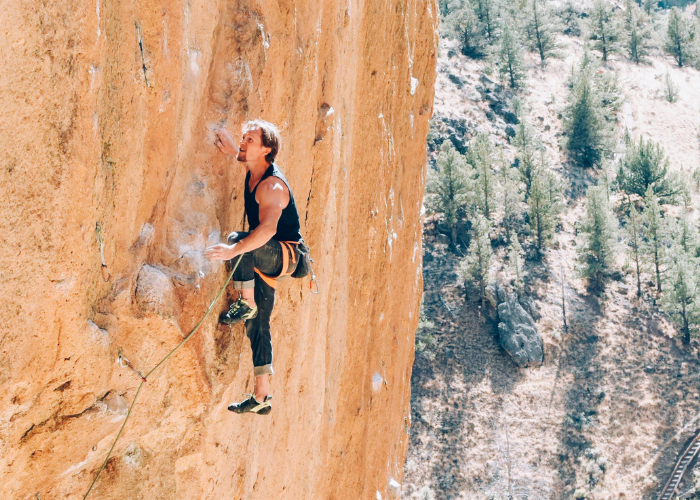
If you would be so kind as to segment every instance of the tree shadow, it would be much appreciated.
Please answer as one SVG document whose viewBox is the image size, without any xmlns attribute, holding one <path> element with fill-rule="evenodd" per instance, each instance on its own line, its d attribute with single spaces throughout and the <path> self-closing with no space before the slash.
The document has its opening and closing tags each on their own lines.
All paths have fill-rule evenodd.
<svg viewBox="0 0 700 500">
<path fill-rule="evenodd" d="M 563 341 L 560 363 L 560 377 L 570 379 L 563 396 L 565 414 L 564 421 L 558 428 L 557 435 L 559 446 L 559 457 L 558 476 L 560 493 L 563 498 L 572 497 L 576 486 L 576 477 L 577 463 L 592 446 L 590 435 L 592 430 L 597 426 L 598 408 L 605 395 L 601 388 L 604 373 L 601 369 L 600 355 L 601 351 L 601 335 L 598 329 L 598 324 L 602 314 L 596 297 L 588 295 L 581 298 L 585 306 L 568 311 L 568 333 Z M 591 315 L 599 320 L 591 322 Z M 589 478 L 589 482 L 594 482 L 595 478 Z"/>
<path fill-rule="evenodd" d="M 411 435 L 432 435 L 429 453 L 435 458 L 426 472 L 426 481 L 434 486 L 436 500 L 459 498 L 460 492 L 471 491 L 479 487 L 478 481 L 465 476 L 467 451 L 474 445 L 472 416 L 479 411 L 469 399 L 470 390 L 486 383 L 495 396 L 510 394 L 522 378 L 522 371 L 499 345 L 496 325 L 481 313 L 479 301 L 466 300 L 463 287 L 457 285 L 456 269 L 458 256 L 446 252 L 435 256 L 424 270 L 424 310 L 435 326 L 432 335 L 435 340 L 432 361 L 422 353 L 417 353 L 413 369 L 411 406 L 413 427 Z M 503 398 L 497 397 L 500 406 Z"/>
</svg>

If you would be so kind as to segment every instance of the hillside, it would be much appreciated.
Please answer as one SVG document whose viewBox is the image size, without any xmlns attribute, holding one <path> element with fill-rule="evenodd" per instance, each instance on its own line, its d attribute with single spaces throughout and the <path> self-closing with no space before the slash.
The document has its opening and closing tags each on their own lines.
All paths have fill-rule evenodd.
<svg viewBox="0 0 700 500">
<path fill-rule="evenodd" d="M 566 183 L 565 206 L 552 242 L 541 260 L 527 258 L 526 294 L 535 300 L 535 320 L 544 344 L 544 363 L 540 367 L 519 368 L 499 345 L 496 325 L 481 308 L 477 293 L 460 278 L 459 265 L 472 248 L 451 246 L 439 214 L 425 217 L 423 319 L 433 324 L 420 329 L 412 383 L 412 426 L 403 498 L 420 499 L 559 499 L 563 498 L 620 499 L 655 499 L 670 475 L 678 455 L 700 428 L 700 369 L 698 340 L 685 347 L 678 331 L 656 301 L 652 278 L 645 279 L 642 299 L 636 298 L 636 283 L 623 245 L 616 257 L 616 272 L 606 281 L 603 293 L 590 290 L 576 267 L 586 188 L 601 181 L 601 169 L 583 169 L 570 162 L 564 145 L 562 119 L 569 90 L 567 82 L 583 54 L 581 37 L 562 36 L 565 45 L 561 59 L 551 59 L 543 71 L 534 53 L 527 54 L 528 76 L 524 91 L 503 90 L 489 62 L 460 55 L 454 41 L 441 40 L 434 114 L 433 160 L 442 139 L 465 145 L 478 132 L 487 132 L 493 144 L 502 146 L 509 164 L 517 156 L 503 107 L 513 109 L 513 97 L 523 100 L 527 119 L 541 137 L 551 169 Z M 622 133 L 626 126 L 633 138 L 646 137 L 662 143 L 673 171 L 691 172 L 700 166 L 700 73 L 694 68 L 679 68 L 658 49 L 647 64 L 637 65 L 617 54 L 597 71 L 618 73 L 625 99 L 617 116 L 618 151 L 611 160 L 613 166 L 623 152 Z M 492 239 L 496 260 L 490 279 L 497 281 L 509 274 L 503 243 Z M 666 71 L 678 86 L 679 100 L 672 104 L 663 97 Z M 694 186 L 689 214 L 697 221 L 699 194 Z M 679 492 L 690 491 L 695 473 L 688 470 Z M 611 202 L 620 211 L 625 199 L 613 192 Z M 563 324 L 562 295 L 566 305 L 567 328 Z M 678 213 L 678 207 L 665 206 L 667 213 Z"/>
</svg>

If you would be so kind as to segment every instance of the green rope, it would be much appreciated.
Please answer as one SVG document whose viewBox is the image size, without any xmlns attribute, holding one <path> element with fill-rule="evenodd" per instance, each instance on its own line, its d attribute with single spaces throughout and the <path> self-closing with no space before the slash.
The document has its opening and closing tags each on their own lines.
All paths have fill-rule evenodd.
<svg viewBox="0 0 700 500">
<path fill-rule="evenodd" d="M 223 294 L 242 258 L 241 254 L 229 274 L 225 282 L 205 313 L 189 334 L 172 350 L 145 375 L 146 379 L 157 369 L 163 364 L 183 345 L 195 334 L 220 298 Z M 87 498 L 105 467 L 117 443 L 121 436 L 132 413 L 134 406 L 145 381 L 141 381 L 127 414 L 123 424 L 108 453 L 101 467 L 97 473 L 88 490 L 82 500 L 88 499 Z"/>
</svg>

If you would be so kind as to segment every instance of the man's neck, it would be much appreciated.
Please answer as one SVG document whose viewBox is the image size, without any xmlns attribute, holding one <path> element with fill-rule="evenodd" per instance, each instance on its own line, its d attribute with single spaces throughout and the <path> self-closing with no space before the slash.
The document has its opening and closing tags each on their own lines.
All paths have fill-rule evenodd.
<svg viewBox="0 0 700 500">
<path fill-rule="evenodd" d="M 246 168 L 250 173 L 250 177 L 251 181 L 255 181 L 261 178 L 270 165 L 267 161 L 263 161 L 259 162 L 250 163 L 246 162 Z"/>
</svg>

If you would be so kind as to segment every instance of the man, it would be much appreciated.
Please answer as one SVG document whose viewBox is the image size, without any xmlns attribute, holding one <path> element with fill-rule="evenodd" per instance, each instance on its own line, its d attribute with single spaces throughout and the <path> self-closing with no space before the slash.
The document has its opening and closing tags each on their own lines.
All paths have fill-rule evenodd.
<svg viewBox="0 0 700 500">
<path fill-rule="evenodd" d="M 238 292 L 238 297 L 226 312 L 221 314 L 220 322 L 231 325 L 245 321 L 247 335 L 250 341 L 253 355 L 255 382 L 254 394 L 242 402 L 231 404 L 228 409 L 237 413 L 268 414 L 271 410 L 270 377 L 273 373 L 270 318 L 274 304 L 276 277 L 293 272 L 299 259 L 298 244 L 301 240 L 299 217 L 293 196 L 287 180 L 274 162 L 281 142 L 276 126 L 262 120 L 255 120 L 244 125 L 242 138 L 237 150 L 231 137 L 225 129 L 216 130 L 216 143 L 220 150 L 227 154 L 236 154 L 236 158 L 247 170 L 244 193 L 245 210 L 250 232 L 234 232 L 229 235 L 227 244 L 218 244 L 206 249 L 205 254 L 210 260 L 235 261 L 242 254 L 241 260 L 233 276 L 234 289 Z"/>
</svg>

